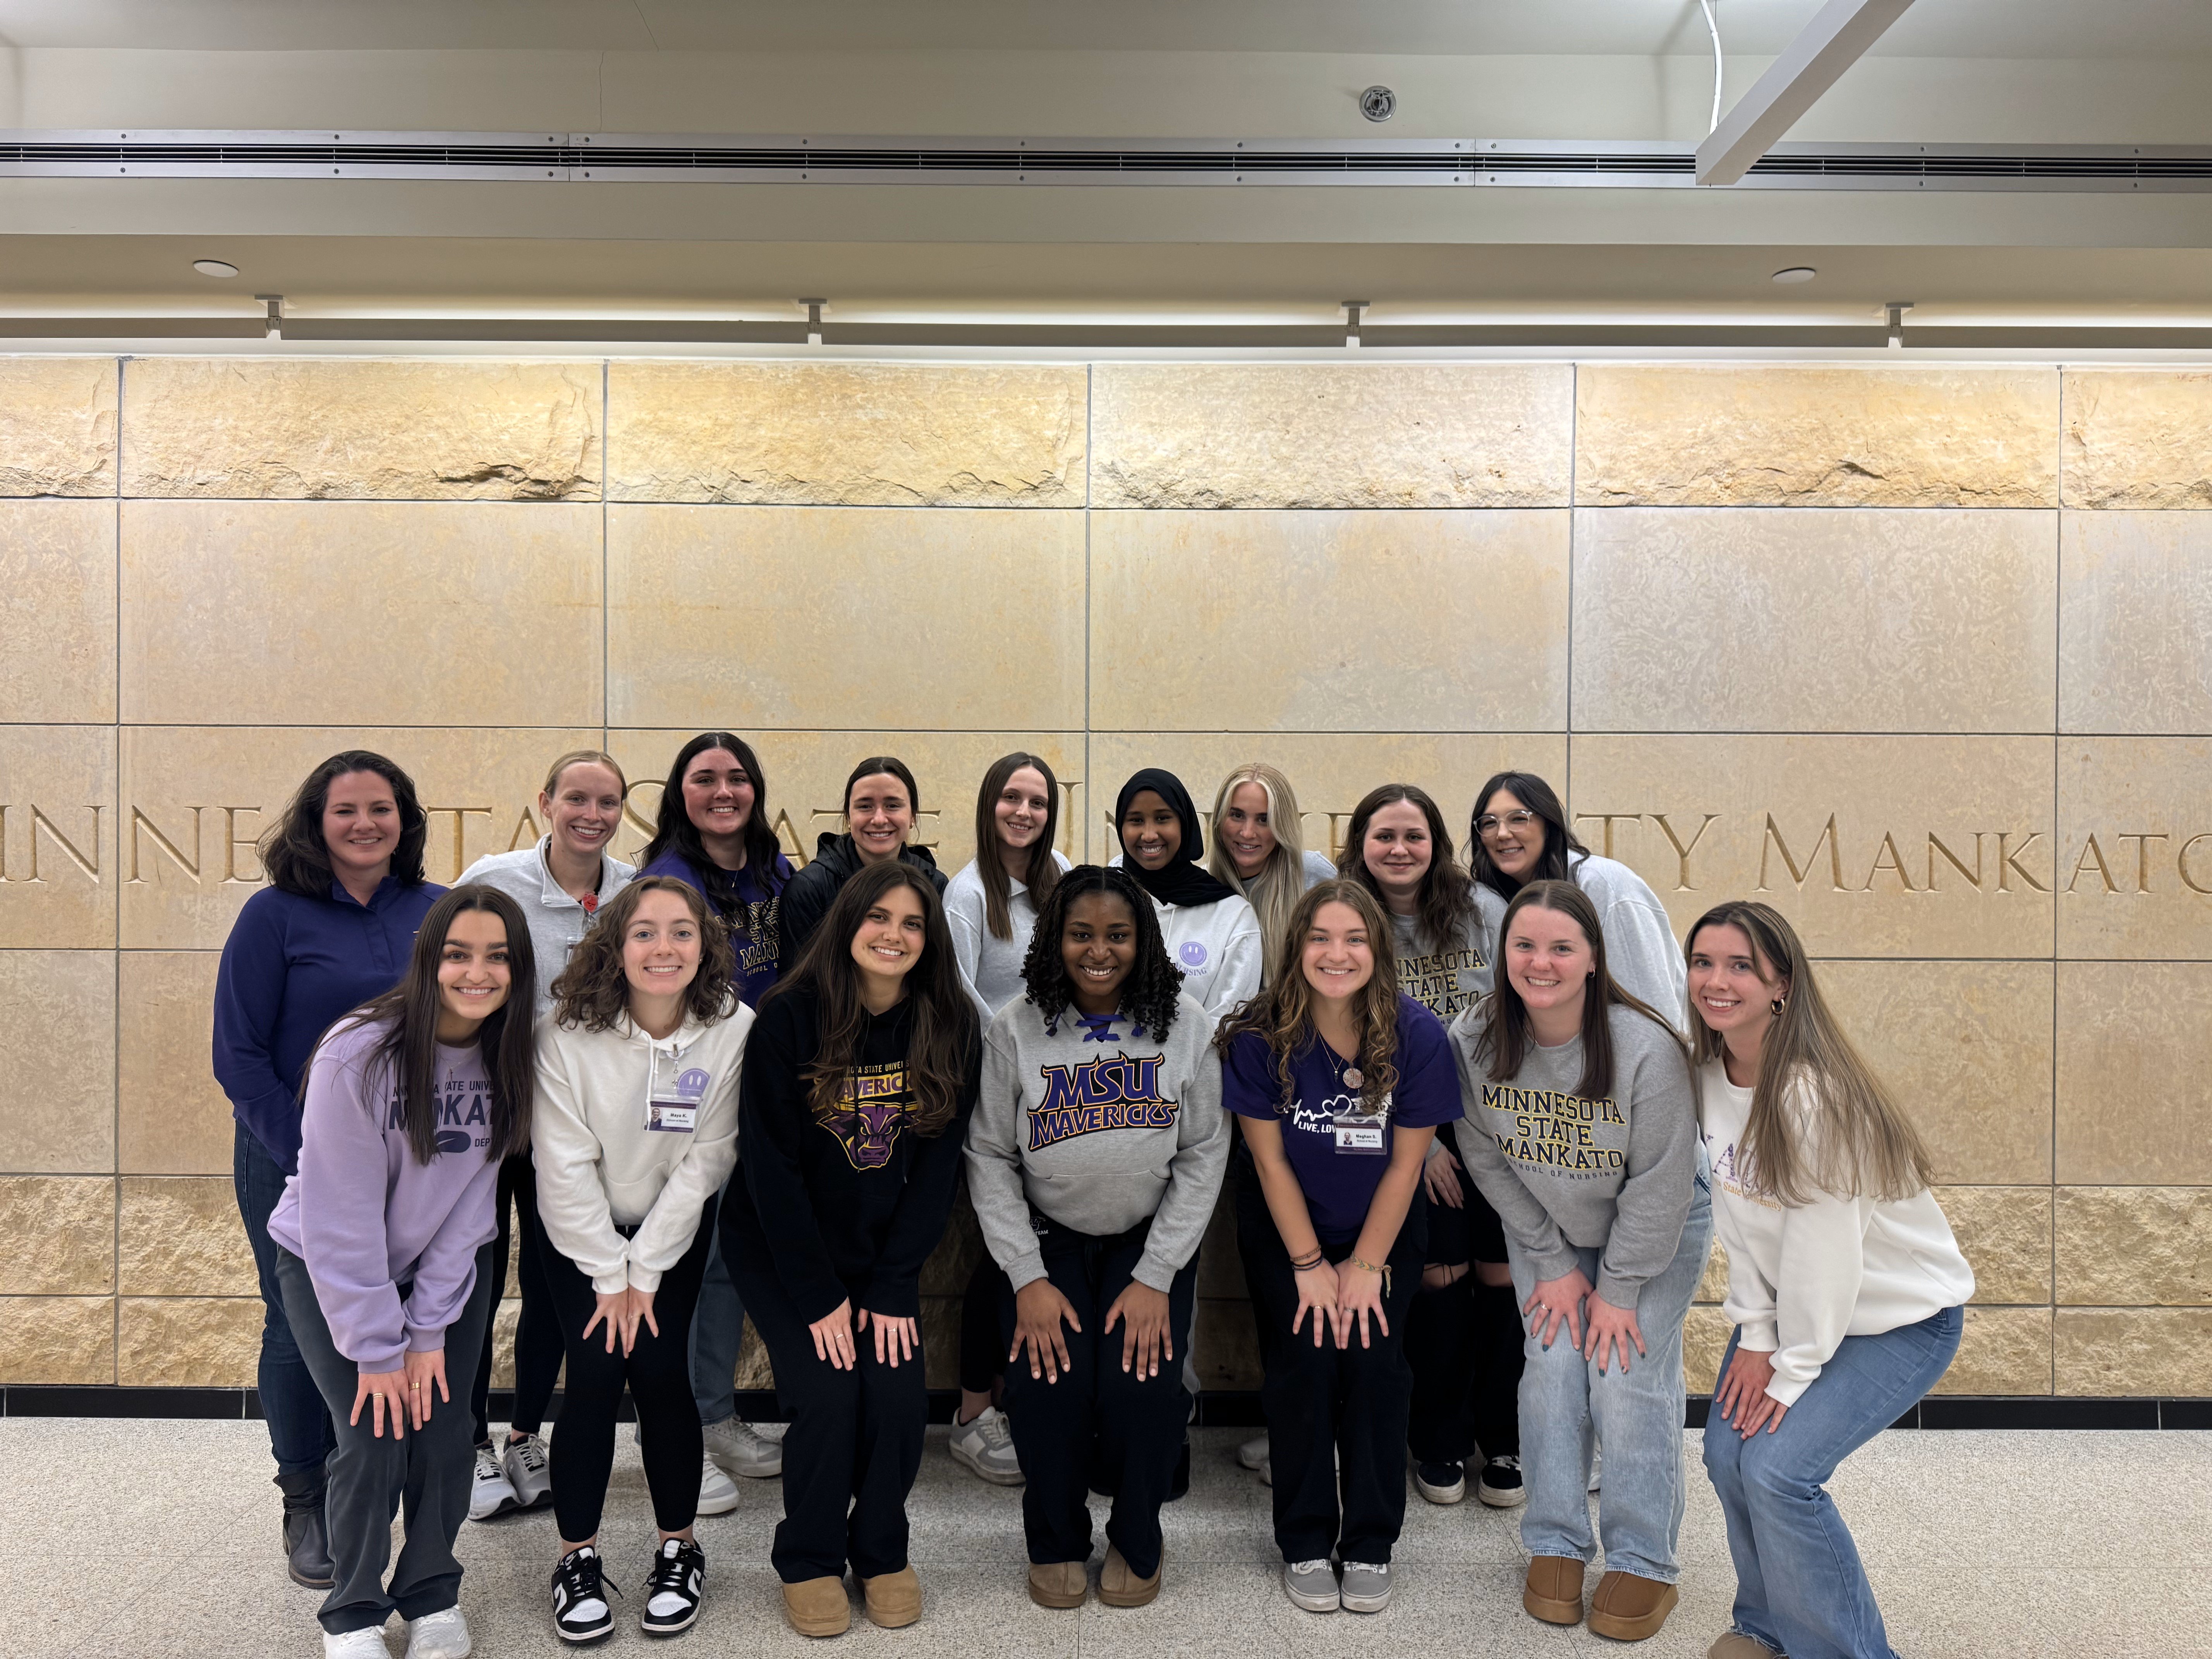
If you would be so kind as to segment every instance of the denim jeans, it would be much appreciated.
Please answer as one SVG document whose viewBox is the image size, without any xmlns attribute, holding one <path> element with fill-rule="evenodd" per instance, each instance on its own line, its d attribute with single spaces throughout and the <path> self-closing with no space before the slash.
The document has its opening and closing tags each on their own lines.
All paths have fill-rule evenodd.
<svg viewBox="0 0 2212 1659">
<path fill-rule="evenodd" d="M 264 1313 L 257 1378 L 260 1410 L 266 1421 L 280 1476 L 319 1472 L 337 1439 L 321 1393 L 295 1340 L 276 1270 L 277 1247 L 269 1236 L 267 1224 L 284 1190 L 287 1176 L 259 1141 L 242 1123 L 234 1125 L 234 1176 L 236 1198 L 255 1264 Z"/>
<path fill-rule="evenodd" d="M 1626 1369 L 1615 1357 L 1603 1373 L 1568 1340 L 1564 1323 L 1548 1351 L 1534 1335 L 1526 1336 L 1519 1404 L 1522 1468 L 1528 1496 L 1522 1527 L 1522 1543 L 1530 1553 L 1592 1561 L 1595 1556 L 1587 1490 L 1595 1436 L 1605 1452 L 1598 1525 L 1607 1569 L 1671 1584 L 1678 1579 L 1677 1541 L 1685 1508 L 1683 1324 L 1709 1254 L 1713 1228 L 1707 1179 L 1701 1169 L 1674 1260 L 1642 1288 L 1635 1311 L 1646 1352 L 1632 1355 Z M 1526 1305 L 1536 1282 L 1529 1263 L 1509 1237 L 1509 1261 L 1517 1305 Z M 1582 1272 L 1595 1282 L 1601 1250 L 1586 1248 L 1577 1252 Z"/>
<path fill-rule="evenodd" d="M 1894 1659 L 1883 1623 L 1850 1534 L 1824 1485 L 1841 1461 L 1919 1401 L 1947 1370 L 1960 1343 L 1964 1314 L 1954 1306 L 1919 1322 L 1876 1335 L 1847 1337 L 1771 1434 L 1761 1430 L 1747 1441 L 1715 1415 L 1705 1430 L 1704 1462 L 1721 1503 L 1738 1581 L 1733 1621 L 1735 1630 L 1795 1659 Z M 1723 1376 L 1738 1346 L 1733 1334 L 1722 1363 Z M 1613 1479 L 1609 1448 L 1605 1479 Z"/>
<path fill-rule="evenodd" d="M 691 1325 L 689 1370 L 700 1421 L 704 1425 L 732 1418 L 736 1409 L 734 1376 L 741 1346 L 744 1316 L 740 1297 L 724 1261 L 719 1229 L 713 1237 Z"/>
</svg>

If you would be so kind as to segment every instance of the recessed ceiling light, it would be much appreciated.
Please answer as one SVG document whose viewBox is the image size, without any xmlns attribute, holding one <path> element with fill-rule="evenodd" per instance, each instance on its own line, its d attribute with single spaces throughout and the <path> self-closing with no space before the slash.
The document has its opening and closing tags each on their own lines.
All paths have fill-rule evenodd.
<svg viewBox="0 0 2212 1659">
<path fill-rule="evenodd" d="M 204 258 L 193 262 L 192 269 L 198 273 L 205 276 L 218 278 L 231 278 L 239 275 L 239 268 L 225 261 L 210 258 Z"/>
<path fill-rule="evenodd" d="M 1794 284 L 1806 283 L 1814 279 L 1817 274 L 1815 268 L 1806 266 L 1799 266 L 1783 269 L 1773 273 L 1771 281 L 1779 284 Z"/>
</svg>

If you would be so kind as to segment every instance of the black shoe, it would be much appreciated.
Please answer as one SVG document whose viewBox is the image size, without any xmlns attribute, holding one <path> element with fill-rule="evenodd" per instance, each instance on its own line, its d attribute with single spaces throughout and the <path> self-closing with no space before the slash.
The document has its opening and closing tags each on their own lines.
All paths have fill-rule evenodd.
<svg viewBox="0 0 2212 1659">
<path fill-rule="evenodd" d="M 1430 1503 L 1441 1505 L 1456 1504 L 1463 1499 L 1466 1491 L 1464 1464 L 1458 1461 L 1419 1462 L 1415 1468 L 1415 1485 L 1420 1495 Z"/>
<path fill-rule="evenodd" d="M 324 1512 L 325 1476 L 319 1468 L 301 1475 L 278 1475 L 276 1481 L 283 1492 L 283 1541 L 287 1559 L 287 1573 L 295 1583 L 307 1588 L 327 1590 L 334 1583 L 335 1570 L 329 1549 Z"/>
<path fill-rule="evenodd" d="M 647 1598 L 640 1616 L 640 1630 L 648 1637 L 669 1637 L 689 1628 L 696 1620 L 703 1595 L 704 1553 L 696 1542 L 670 1539 L 664 1540 L 654 1558 L 647 1588 Z"/>
<path fill-rule="evenodd" d="M 611 1632 L 613 1622 L 606 1592 L 619 1594 L 619 1588 L 604 1577 L 603 1564 L 596 1548 L 589 1545 L 578 1547 L 562 1557 L 551 1575 L 552 1603 L 556 1635 L 568 1643 L 580 1644 L 601 1641 Z"/>
<path fill-rule="evenodd" d="M 1492 1507 L 1507 1508 L 1519 1506 L 1525 1501 L 1525 1492 L 1519 1457 L 1506 1455 L 1487 1461 L 1481 1471 L 1478 1484 L 1478 1496 L 1484 1504 Z"/>
</svg>

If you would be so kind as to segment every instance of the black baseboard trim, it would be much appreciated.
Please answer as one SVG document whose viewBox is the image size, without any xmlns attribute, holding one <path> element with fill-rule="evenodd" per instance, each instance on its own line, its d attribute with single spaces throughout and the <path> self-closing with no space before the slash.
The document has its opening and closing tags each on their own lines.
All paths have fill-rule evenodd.
<svg viewBox="0 0 2212 1659">
<path fill-rule="evenodd" d="M 1930 1430 L 2084 1430 L 2212 1431 L 2212 1398 L 2070 1398 L 2030 1396 L 1930 1396 L 1905 1413 L 1892 1427 Z M 0 1389 L 0 1417 L 175 1419 L 258 1419 L 261 1416 L 257 1389 L 229 1388 L 9 1385 Z M 1201 1394 L 1195 1421 L 1199 1426 L 1249 1428 L 1265 1423 L 1257 1391 L 1223 1390 Z M 782 1416 L 772 1391 L 746 1391 L 737 1395 L 738 1414 L 747 1421 L 776 1421 Z M 930 1421 L 951 1422 L 960 1396 L 954 1389 L 931 1389 L 928 1395 Z M 1686 1401 L 1686 1426 L 1704 1428 L 1711 1406 L 1710 1396 L 1692 1396 Z M 507 1422 L 513 1406 L 512 1390 L 493 1389 L 489 1395 L 489 1413 L 493 1420 Z M 619 1412 L 623 1420 L 635 1420 L 634 1407 L 626 1395 Z M 557 1413 L 561 1398 L 556 1391 L 545 1419 L 550 1423 Z"/>
</svg>

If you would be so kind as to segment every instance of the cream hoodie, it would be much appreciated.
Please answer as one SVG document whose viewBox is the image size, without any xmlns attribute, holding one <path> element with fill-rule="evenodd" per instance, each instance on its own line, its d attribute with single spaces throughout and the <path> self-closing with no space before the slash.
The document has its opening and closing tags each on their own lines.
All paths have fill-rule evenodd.
<svg viewBox="0 0 2212 1659">
<path fill-rule="evenodd" d="M 623 1015 L 611 1030 L 593 1033 L 548 1018 L 538 1022 L 533 1142 L 538 1210 L 546 1237 L 605 1295 L 629 1286 L 650 1292 L 692 1244 L 707 1201 L 722 1188 L 736 1164 L 739 1066 L 754 1011 L 733 1000 L 730 1014 L 708 1025 L 690 1015 L 669 1039 L 652 1039 Z M 688 1133 L 647 1129 L 647 1103 L 655 1066 L 665 1085 L 680 1077 L 698 1102 L 696 1127 Z M 628 1238 L 617 1227 L 635 1228 Z"/>
<path fill-rule="evenodd" d="M 1726 1252 L 1729 1283 L 1723 1312 L 1741 1331 L 1740 1347 L 1771 1353 L 1775 1374 L 1765 1392 L 1784 1406 L 1794 1406 L 1847 1336 L 1875 1335 L 1912 1324 L 1970 1299 L 1974 1278 L 1930 1189 L 1899 1203 L 1822 1193 L 1808 1205 L 1786 1206 L 1747 1188 L 1739 1176 L 1737 1151 L 1754 1094 L 1728 1081 L 1723 1060 L 1716 1057 L 1697 1073 L 1700 1128 L 1711 1159 L 1715 1229 Z M 1803 1111 L 1802 1095 L 1790 1103 Z"/>
</svg>

